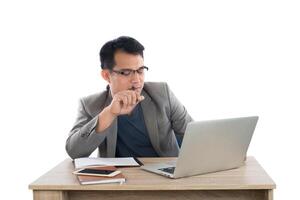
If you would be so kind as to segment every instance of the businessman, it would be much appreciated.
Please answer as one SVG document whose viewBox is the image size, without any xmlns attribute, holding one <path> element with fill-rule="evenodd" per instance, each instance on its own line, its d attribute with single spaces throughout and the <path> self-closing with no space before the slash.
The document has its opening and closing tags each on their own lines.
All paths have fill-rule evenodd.
<svg viewBox="0 0 300 200">
<path fill-rule="evenodd" d="M 100 50 L 101 72 L 102 77 L 108 84 L 106 91 L 91 95 L 80 100 L 77 119 L 72 129 L 66 142 L 66 150 L 71 158 L 87 157 L 97 148 L 100 157 L 147 157 L 170 156 L 178 156 L 179 150 L 178 140 L 176 136 L 182 137 L 186 129 L 187 124 L 193 120 L 185 108 L 174 95 L 166 83 L 150 82 L 144 82 L 145 74 L 148 69 L 144 64 L 143 45 L 133 38 L 124 36 L 107 42 Z"/>
</svg>

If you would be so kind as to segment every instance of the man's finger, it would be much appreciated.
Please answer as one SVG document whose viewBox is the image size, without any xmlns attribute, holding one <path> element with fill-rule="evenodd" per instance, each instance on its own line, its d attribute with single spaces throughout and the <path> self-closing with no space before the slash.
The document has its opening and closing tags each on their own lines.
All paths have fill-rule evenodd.
<svg viewBox="0 0 300 200">
<path fill-rule="evenodd" d="M 122 101 L 121 101 L 123 105 L 121 105 L 122 107 L 126 109 L 128 105 L 128 100 L 126 95 L 122 95 L 121 97 Z"/>
<path fill-rule="evenodd" d="M 133 105 L 137 103 L 137 96 L 135 92 L 131 93 L 132 95 L 131 94 L 132 100 L 132 104 L 130 105 Z"/>
<path fill-rule="evenodd" d="M 128 106 L 131 106 L 132 104 L 132 94 L 131 93 L 127 93 L 126 96 L 128 100 Z"/>
</svg>

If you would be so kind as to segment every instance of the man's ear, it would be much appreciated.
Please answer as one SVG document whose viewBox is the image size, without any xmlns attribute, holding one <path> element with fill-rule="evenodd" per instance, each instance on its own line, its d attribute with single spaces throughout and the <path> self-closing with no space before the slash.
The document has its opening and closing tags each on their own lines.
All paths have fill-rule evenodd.
<svg viewBox="0 0 300 200">
<path fill-rule="evenodd" d="M 106 69 L 105 69 L 101 71 L 101 75 L 103 79 L 107 81 L 109 84 L 110 82 L 110 75 L 108 70 Z"/>
</svg>

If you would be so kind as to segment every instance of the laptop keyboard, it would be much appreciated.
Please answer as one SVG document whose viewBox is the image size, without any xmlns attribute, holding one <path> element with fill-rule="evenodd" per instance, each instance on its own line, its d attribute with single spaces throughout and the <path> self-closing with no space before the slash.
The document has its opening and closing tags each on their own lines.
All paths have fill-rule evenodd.
<svg viewBox="0 0 300 200">
<path fill-rule="evenodd" d="M 173 174 L 175 170 L 175 167 L 170 167 L 166 168 L 162 168 L 158 170 L 160 170 L 168 173 Z"/>
</svg>

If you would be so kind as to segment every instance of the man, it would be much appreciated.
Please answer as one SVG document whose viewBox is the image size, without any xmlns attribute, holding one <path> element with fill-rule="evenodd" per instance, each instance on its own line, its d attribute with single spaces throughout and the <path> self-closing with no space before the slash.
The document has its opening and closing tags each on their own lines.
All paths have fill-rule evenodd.
<svg viewBox="0 0 300 200">
<path fill-rule="evenodd" d="M 141 157 L 174 156 L 178 156 L 179 148 L 176 135 L 183 136 L 187 125 L 192 119 L 184 107 L 177 99 L 171 91 L 166 83 L 144 82 L 145 73 L 148 69 L 144 64 L 143 53 L 144 47 L 136 40 L 130 37 L 123 36 L 108 42 L 100 49 L 101 74 L 108 84 L 107 90 L 81 99 L 80 102 L 77 119 L 66 142 L 66 150 L 71 158 L 88 157 L 98 147 L 100 157 L 130 157 L 134 156 Z"/>
</svg>

